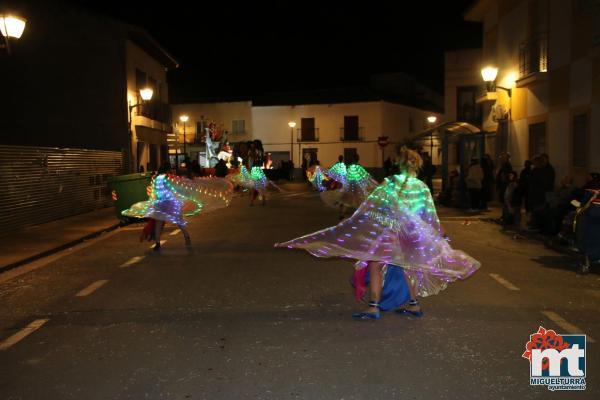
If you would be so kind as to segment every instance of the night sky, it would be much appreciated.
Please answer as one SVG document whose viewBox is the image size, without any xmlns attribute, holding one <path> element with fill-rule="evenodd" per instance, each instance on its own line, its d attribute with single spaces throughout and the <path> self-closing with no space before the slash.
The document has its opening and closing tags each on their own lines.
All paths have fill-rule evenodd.
<svg viewBox="0 0 600 400">
<path fill-rule="evenodd" d="M 180 69 L 168 73 L 172 103 L 210 98 L 245 98 L 276 91 L 352 86 L 366 84 L 371 73 L 406 72 L 442 94 L 443 88 L 443 50 L 479 47 L 481 43 L 481 25 L 463 21 L 461 16 L 472 0 L 456 0 L 439 2 L 415 1 L 361 2 L 357 5 L 346 2 L 298 2 L 284 1 L 268 3 L 220 1 L 185 2 L 173 0 L 157 3 L 113 1 L 72 0 L 87 7 L 145 28 L 181 63 Z"/>
</svg>

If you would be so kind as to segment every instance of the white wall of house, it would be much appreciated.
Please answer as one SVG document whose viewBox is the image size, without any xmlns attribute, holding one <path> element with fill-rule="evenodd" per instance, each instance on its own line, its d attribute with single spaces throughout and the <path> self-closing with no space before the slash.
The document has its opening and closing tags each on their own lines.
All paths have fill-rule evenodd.
<svg viewBox="0 0 600 400">
<path fill-rule="evenodd" d="M 377 142 L 378 136 L 388 136 L 391 143 L 385 150 L 384 157 L 393 156 L 395 145 L 412 137 L 424 128 L 423 124 L 430 112 L 402 105 L 381 101 L 369 101 L 367 102 L 281 106 L 254 106 L 249 102 L 181 104 L 172 106 L 173 114 L 175 121 L 180 114 L 187 114 L 190 118 L 185 131 L 195 133 L 196 122 L 202 118 L 225 124 L 226 129 L 231 126 L 233 120 L 245 119 L 246 133 L 242 135 L 229 134 L 229 139 L 233 142 L 261 139 L 265 151 L 287 153 L 287 158 L 292 152 L 292 159 L 296 167 L 301 166 L 304 149 L 316 149 L 321 165 L 328 166 L 337 161 L 339 155 L 344 155 L 344 148 L 355 148 L 359 156 L 362 165 L 372 168 L 380 168 L 382 164 L 382 154 Z M 358 116 L 362 141 L 341 141 L 342 130 L 345 116 Z M 314 118 L 315 126 L 318 130 L 318 141 L 310 142 L 299 141 L 302 118 Z M 288 123 L 291 121 L 297 122 L 292 134 Z M 411 133 L 409 126 L 414 127 Z M 411 118 L 413 123 L 408 123 Z M 180 127 L 175 128 L 180 131 Z"/>
<path fill-rule="evenodd" d="M 131 41 L 126 41 L 126 68 L 127 90 L 127 99 L 129 105 L 135 105 L 139 100 L 136 84 L 136 69 L 143 71 L 150 77 L 157 81 L 157 85 L 160 89 L 153 94 L 153 100 L 159 100 L 166 104 L 168 101 L 168 87 L 166 77 L 166 71 L 164 66 Z M 136 168 L 140 166 L 146 167 L 150 161 L 149 145 L 166 145 L 166 133 L 162 134 L 157 131 L 164 131 L 167 127 L 162 123 L 138 114 L 141 108 L 135 107 L 132 113 L 132 153 Z M 142 133 L 136 131 L 136 126 L 141 126 L 151 128 L 157 130 L 155 134 L 142 138 L 137 136 Z M 137 153 L 138 141 L 143 141 L 144 145 L 139 159 L 137 159 Z M 156 165 L 163 161 L 159 159 L 160 150 L 157 153 Z"/>
<path fill-rule="evenodd" d="M 183 127 L 181 122 L 179 122 L 179 116 L 186 115 L 190 118 L 186 124 L 186 138 L 188 142 L 192 142 L 197 132 L 196 131 L 199 121 L 214 122 L 218 124 L 222 124 L 224 128 L 228 133 L 229 140 L 232 142 L 251 140 L 252 124 L 252 103 L 248 101 L 241 101 L 239 102 L 205 103 L 181 104 L 172 105 L 172 113 L 175 126 L 174 129 L 179 135 L 179 142 L 183 144 Z M 244 120 L 244 133 L 233 132 L 234 121 L 239 121 Z M 205 131 L 202 135 L 204 138 Z"/>
<path fill-rule="evenodd" d="M 564 175 L 572 176 L 577 184 L 581 184 L 586 178 L 587 173 L 600 168 L 600 80 L 600 45 L 595 38 L 600 28 L 594 25 L 594 19 L 599 20 L 599 12 L 591 3 L 574 0 L 525 0 L 518 2 L 487 1 L 479 0 L 466 19 L 483 22 L 484 40 L 484 63 L 490 63 L 498 67 L 497 85 L 512 88 L 512 99 L 502 91 L 498 91 L 497 103 L 511 110 L 512 120 L 510 126 L 509 148 L 513 159 L 513 166 L 520 168 L 525 160 L 531 157 L 529 128 L 532 124 L 546 123 L 545 150 L 556 170 L 557 184 Z M 528 81 L 523 80 L 524 76 L 519 76 L 519 46 L 539 32 L 548 34 L 548 72 L 541 71 Z M 574 165 L 575 138 L 573 126 L 574 116 L 586 114 L 588 125 L 585 144 L 582 151 L 587 160 L 585 168 Z M 495 131 L 497 126 L 492 120 L 484 117 L 484 130 Z"/>
</svg>

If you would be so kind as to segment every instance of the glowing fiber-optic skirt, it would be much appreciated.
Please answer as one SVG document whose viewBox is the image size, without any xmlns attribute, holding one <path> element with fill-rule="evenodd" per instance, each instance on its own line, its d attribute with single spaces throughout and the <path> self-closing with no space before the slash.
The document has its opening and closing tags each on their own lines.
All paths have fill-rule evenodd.
<svg viewBox="0 0 600 400">
<path fill-rule="evenodd" d="M 136 203 L 121 213 L 126 216 L 140 218 L 151 218 L 176 224 L 185 225 L 184 216 L 194 216 L 201 212 L 208 212 L 228 206 L 231 200 L 233 188 L 232 184 L 223 178 L 203 178 L 189 179 L 172 175 L 161 174 L 154 177 L 151 184 L 151 192 L 148 200 Z"/>
<path fill-rule="evenodd" d="M 373 192 L 351 217 L 334 226 L 275 246 L 304 249 L 318 257 L 342 257 L 356 260 L 356 269 L 366 268 L 368 260 L 401 266 L 404 270 L 407 277 L 415 286 L 420 297 L 435 294 L 446 288 L 447 284 L 458 279 L 465 279 L 481 267 L 479 262 L 462 251 L 453 249 L 441 233 L 439 221 L 428 187 L 418 179 L 404 175 L 399 175 L 386 179 Z"/>
</svg>

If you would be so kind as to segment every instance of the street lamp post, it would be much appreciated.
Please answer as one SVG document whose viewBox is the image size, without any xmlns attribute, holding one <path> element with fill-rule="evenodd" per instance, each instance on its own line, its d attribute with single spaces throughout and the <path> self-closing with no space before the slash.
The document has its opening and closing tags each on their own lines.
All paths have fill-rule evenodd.
<svg viewBox="0 0 600 400">
<path fill-rule="evenodd" d="M 140 96 L 142 100 L 141 102 L 133 105 L 130 103 L 128 107 L 129 113 L 129 137 L 128 152 L 129 172 L 134 174 L 135 170 L 133 168 L 133 152 L 132 147 L 133 143 L 132 136 L 133 138 L 132 119 L 132 113 L 133 109 L 142 105 L 147 101 L 151 100 L 153 94 L 153 90 L 147 87 L 139 90 Z"/>
<path fill-rule="evenodd" d="M 290 161 L 293 165 L 293 136 L 294 128 L 296 125 L 297 124 L 293 121 L 289 121 L 291 122 L 288 122 L 288 126 L 289 126 L 291 130 L 290 145 Z"/>
<path fill-rule="evenodd" d="M 499 89 L 506 91 L 509 99 L 509 107 L 507 115 L 507 140 L 505 144 L 509 149 L 510 145 L 510 138 L 511 130 L 510 128 L 512 108 L 512 89 L 507 87 L 499 86 L 495 84 L 498 71 L 498 68 L 492 66 L 488 66 L 481 69 L 481 74 L 484 81 L 486 85 L 487 92 L 494 92 Z"/>
<path fill-rule="evenodd" d="M 6 48 L 8 54 L 12 53 L 11 52 L 10 47 L 9 38 L 19 39 L 24 31 L 26 24 L 26 20 L 17 16 L 8 14 L 0 14 L 0 31 L 4 39 L 4 44 L 0 45 L 1 48 Z"/>
<path fill-rule="evenodd" d="M 437 117 L 433 115 L 431 115 L 427 117 L 427 120 L 430 126 L 431 131 L 430 134 L 430 158 L 433 165 L 433 126 L 437 120 Z"/>
<path fill-rule="evenodd" d="M 187 157 L 187 153 L 186 128 L 186 123 L 189 119 L 189 116 L 187 115 L 181 115 L 179 118 L 181 122 L 183 122 L 184 143 L 184 157 Z"/>
</svg>

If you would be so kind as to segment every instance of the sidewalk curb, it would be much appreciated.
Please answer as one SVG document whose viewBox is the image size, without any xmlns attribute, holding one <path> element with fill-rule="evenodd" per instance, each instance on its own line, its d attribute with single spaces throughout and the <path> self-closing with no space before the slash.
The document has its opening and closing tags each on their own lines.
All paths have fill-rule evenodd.
<svg viewBox="0 0 600 400">
<path fill-rule="evenodd" d="M 109 232 L 124 225 L 120 222 L 112 225 L 91 233 L 84 236 L 61 245 L 26 258 L 22 259 L 0 267 L 0 274 L 32 262 L 51 255 L 58 252 L 74 246 L 87 240 L 92 239 L 101 235 L 104 233 Z"/>
</svg>

